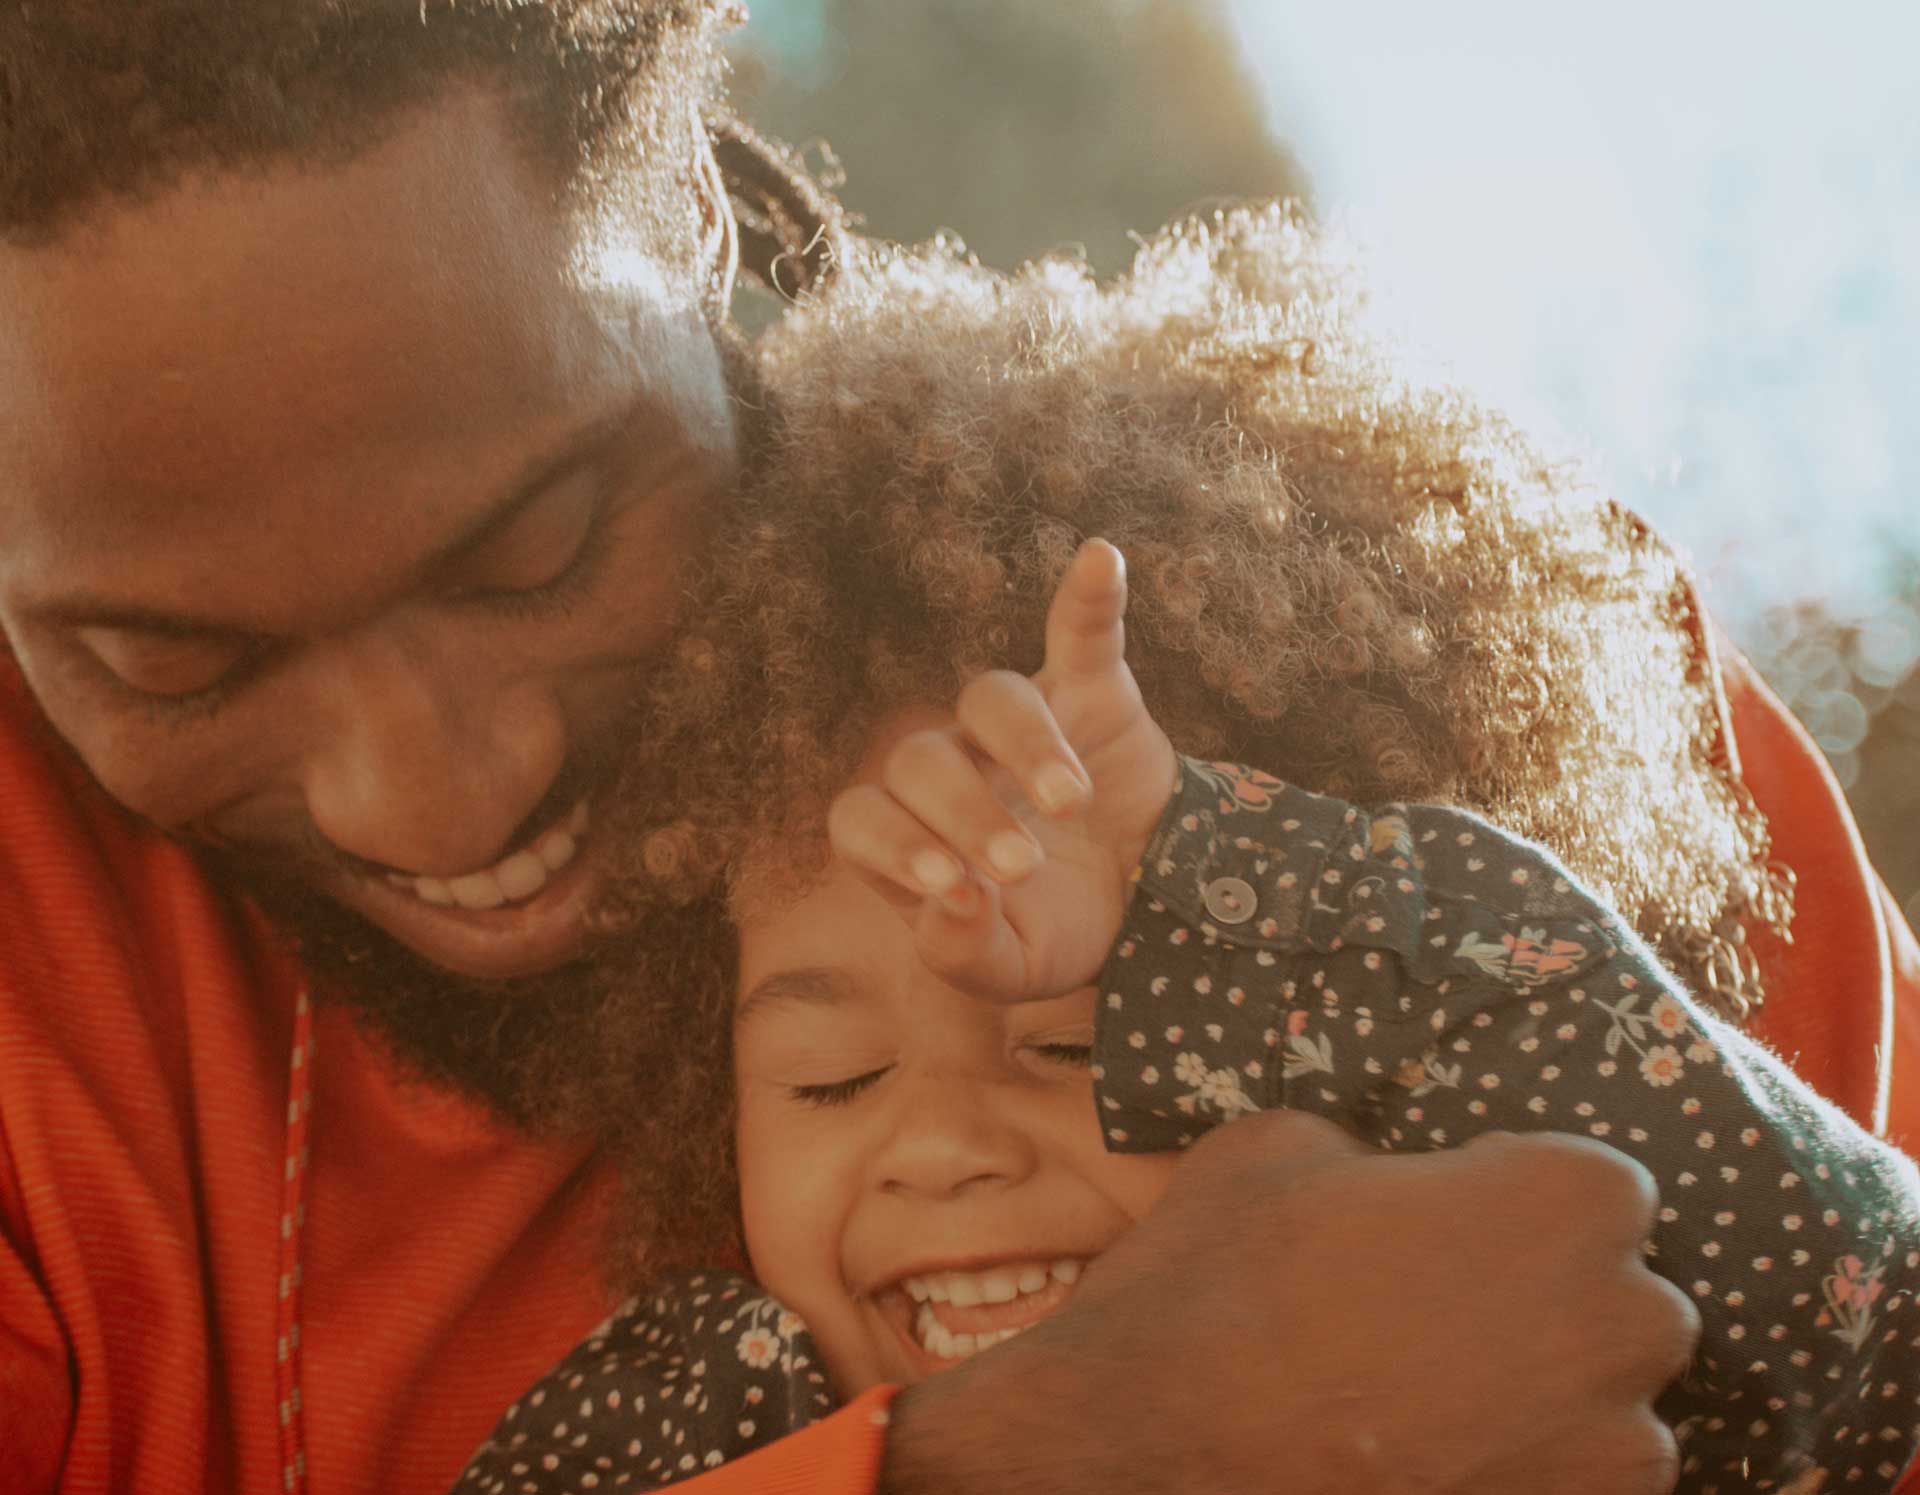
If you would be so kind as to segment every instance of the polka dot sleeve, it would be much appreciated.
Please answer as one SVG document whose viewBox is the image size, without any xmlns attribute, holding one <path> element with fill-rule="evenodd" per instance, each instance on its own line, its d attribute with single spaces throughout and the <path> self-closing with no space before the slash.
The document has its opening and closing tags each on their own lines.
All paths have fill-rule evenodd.
<svg viewBox="0 0 1920 1495">
<path fill-rule="evenodd" d="M 676 1277 L 623 1305 L 510 1408 L 454 1486 L 454 1495 L 569 1495 L 655 1488 L 695 1477 L 828 1416 L 833 1404 L 812 1338 L 798 1317 L 737 1273 L 709 1272 Z"/>
<path fill-rule="evenodd" d="M 1546 852 L 1457 809 L 1390 805 L 1371 814 L 1237 767 L 1184 762 L 1181 786 L 1144 859 L 1126 927 L 1104 974 L 1095 1056 L 1101 1123 L 1115 1151 L 1174 1148 L 1242 1112 L 1284 1105 L 1323 1113 L 1384 1150 L 1453 1146 L 1484 1130 L 1560 1130 L 1598 1138 L 1644 1163 L 1661 1190 L 1649 1264 L 1693 1296 L 1705 1323 L 1700 1354 L 1660 1405 L 1682 1441 L 1682 1491 L 1892 1490 L 1919 1437 L 1920 1319 L 1911 1302 L 1920 1274 L 1920 1179 L 1911 1163 L 1812 1094 L 1770 1053 L 1706 1013 L 1636 937 Z"/>
</svg>

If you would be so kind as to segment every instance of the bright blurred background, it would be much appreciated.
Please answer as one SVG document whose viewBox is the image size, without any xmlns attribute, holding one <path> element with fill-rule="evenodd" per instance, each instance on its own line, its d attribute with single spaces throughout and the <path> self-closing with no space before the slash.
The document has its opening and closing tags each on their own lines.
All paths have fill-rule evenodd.
<svg viewBox="0 0 1920 1495">
<path fill-rule="evenodd" d="M 1853 802 L 1875 863 L 1920 924 L 1920 439 L 1920 111 L 1911 67 L 1920 43 L 1920 8 L 1901 0 L 1828 5 L 1620 0 L 1607 7 L 1464 0 L 1444 6 L 1389 0 L 752 0 L 754 17 L 735 45 L 735 93 L 751 118 L 810 151 L 815 168 L 844 168 L 843 197 L 879 235 L 913 241 L 947 229 L 994 266 L 1073 244 L 1104 274 L 1126 267 L 1136 232 L 1222 198 L 1292 194 L 1359 243 L 1385 319 L 1450 376 L 1502 406 L 1556 449 L 1573 453 L 1691 555 L 1713 611 L 1812 730 Z"/>
</svg>

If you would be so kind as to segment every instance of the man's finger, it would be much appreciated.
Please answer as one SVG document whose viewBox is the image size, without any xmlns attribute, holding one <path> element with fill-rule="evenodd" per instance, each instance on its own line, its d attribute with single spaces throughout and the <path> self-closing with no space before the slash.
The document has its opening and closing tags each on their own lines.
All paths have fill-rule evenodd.
<svg viewBox="0 0 1920 1495">
<path fill-rule="evenodd" d="M 1126 570 L 1123 555 L 1104 539 L 1086 540 L 1070 564 L 1051 603 L 1047 617 L 1043 677 L 1051 685 L 1067 684 L 1074 677 L 1103 675 L 1124 664 L 1124 619 L 1127 597 Z"/>
</svg>

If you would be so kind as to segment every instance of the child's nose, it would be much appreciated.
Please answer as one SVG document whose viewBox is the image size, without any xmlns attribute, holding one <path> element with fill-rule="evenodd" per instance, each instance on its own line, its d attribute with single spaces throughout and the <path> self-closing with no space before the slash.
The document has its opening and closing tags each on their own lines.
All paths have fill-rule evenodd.
<svg viewBox="0 0 1920 1495">
<path fill-rule="evenodd" d="M 943 1197 L 1018 1183 L 1033 1173 L 1038 1155 L 1031 1136 L 1007 1111 L 995 1083 L 960 1076 L 923 1074 L 913 1077 L 914 1087 L 896 1117 L 892 1135 L 879 1160 L 879 1186 L 888 1193 Z"/>
</svg>

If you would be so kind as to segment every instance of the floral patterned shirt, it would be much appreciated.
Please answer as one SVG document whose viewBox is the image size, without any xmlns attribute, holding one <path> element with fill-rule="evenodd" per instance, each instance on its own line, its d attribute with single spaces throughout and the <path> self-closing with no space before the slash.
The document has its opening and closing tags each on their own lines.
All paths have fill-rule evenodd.
<svg viewBox="0 0 1920 1495">
<path fill-rule="evenodd" d="M 1920 1312 L 1920 1172 L 1814 1096 L 1771 1054 L 1705 1012 L 1627 927 L 1544 851 L 1458 809 L 1393 805 L 1369 813 L 1242 768 L 1190 761 L 1140 867 L 1125 926 L 1101 979 L 1094 1061 L 1098 1118 L 1113 1151 L 1174 1149 L 1248 1111 L 1285 1106 L 1322 1113 L 1384 1150 L 1435 1150 L 1490 1130 L 1554 1130 L 1596 1137 L 1639 1159 L 1661 1190 L 1649 1264 L 1695 1299 L 1705 1330 L 1695 1362 L 1659 1405 L 1681 1440 L 1681 1490 L 1693 1495 L 1810 1488 L 1891 1491 L 1920 1438 Z M 742 1279 L 707 1273 L 626 1305 L 507 1414 L 456 1490 L 533 1495 L 666 1484 L 756 1447 L 830 1409 L 814 1345 L 799 1321 Z"/>
<path fill-rule="evenodd" d="M 1813 1097 L 1776 1057 L 1704 1011 L 1638 938 L 1545 851 L 1456 808 L 1393 805 L 1370 813 L 1248 770 L 1185 760 L 1177 793 L 1144 857 L 1125 926 L 1103 980 L 1095 1062 L 1105 1138 L 1114 1150 L 1170 1149 L 1245 1111 L 1283 1106 L 1318 1112 L 1387 1151 L 1450 1147 L 1486 1130 L 1553 1130 L 1597 1137 L 1646 1165 L 1661 1192 L 1649 1265 L 1692 1296 L 1704 1320 L 1701 1347 L 1688 1373 L 1660 1402 L 1681 1443 L 1684 1492 L 1774 1491 L 1825 1470 L 1824 1489 L 1891 1490 L 1920 1438 L 1920 1318 L 1911 1301 L 1920 1277 L 1920 1178 L 1910 1161 Z"/>
</svg>

